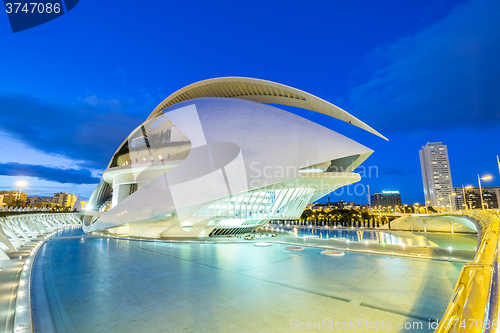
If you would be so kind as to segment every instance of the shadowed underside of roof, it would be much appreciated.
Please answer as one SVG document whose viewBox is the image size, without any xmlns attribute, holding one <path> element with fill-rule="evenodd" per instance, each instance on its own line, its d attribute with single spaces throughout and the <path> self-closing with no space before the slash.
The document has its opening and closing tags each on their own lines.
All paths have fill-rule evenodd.
<svg viewBox="0 0 500 333">
<path fill-rule="evenodd" d="M 192 99 L 206 97 L 214 97 L 237 98 L 263 103 L 285 105 L 297 107 L 321 113 L 336 118 L 354 125 L 387 140 L 384 136 L 366 124 L 342 109 L 324 100 L 306 92 L 281 84 L 269 81 L 258 79 L 239 77 L 223 77 L 200 81 L 187 86 L 173 93 L 157 106 L 148 119 L 150 119 L 160 114 L 166 108 L 180 102 Z"/>
</svg>

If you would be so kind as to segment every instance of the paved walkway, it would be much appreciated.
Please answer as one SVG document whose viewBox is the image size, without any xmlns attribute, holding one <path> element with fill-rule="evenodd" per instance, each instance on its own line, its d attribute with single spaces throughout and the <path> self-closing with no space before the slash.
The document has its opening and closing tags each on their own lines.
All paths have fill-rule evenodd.
<svg viewBox="0 0 500 333">
<path fill-rule="evenodd" d="M 352 245 L 344 257 L 328 257 L 320 255 L 321 249 L 310 247 L 301 252 L 283 251 L 284 244 L 275 243 L 269 247 L 255 247 L 252 243 L 232 238 L 219 238 L 219 244 L 193 242 L 185 243 L 123 240 L 90 236 L 68 237 L 55 238 L 44 246 L 35 263 L 33 287 L 33 302 L 35 326 L 37 332 L 210 332 L 270 332 L 293 331 L 310 323 L 312 329 L 307 331 L 325 331 L 325 325 L 347 325 L 351 328 L 337 331 L 372 332 L 377 330 L 372 326 L 390 322 L 393 329 L 379 330 L 383 332 L 432 332 L 428 319 L 440 318 L 447 305 L 462 263 L 352 252 Z M 291 242 L 318 246 L 331 245 L 334 241 L 311 239 L 295 239 L 291 236 L 281 236 L 277 238 L 265 237 L 261 239 Z M 398 322 L 415 327 L 409 330 L 397 329 Z M 324 325 L 320 328 L 314 329 L 314 322 Z M 398 250 L 386 248 L 387 253 Z M 424 251 L 433 251 L 437 249 L 420 249 Z M 369 244 L 370 250 L 377 244 Z M 421 329 L 415 328 L 421 322 Z"/>
<path fill-rule="evenodd" d="M 39 238 L 32 239 L 25 247 L 20 247 L 18 252 L 6 252 L 12 260 L 4 261 L 0 261 L 0 267 L 3 269 L 0 272 L 0 332 L 12 332 L 14 323 L 15 305 L 18 283 L 24 262 L 29 253 L 43 237 L 39 235 Z M 23 260 L 19 260 L 19 256 L 23 256 Z"/>
</svg>

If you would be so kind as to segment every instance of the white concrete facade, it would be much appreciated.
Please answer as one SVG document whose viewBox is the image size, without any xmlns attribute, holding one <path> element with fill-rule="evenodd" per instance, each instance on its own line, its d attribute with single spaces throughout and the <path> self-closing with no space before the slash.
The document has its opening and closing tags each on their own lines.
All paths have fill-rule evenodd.
<svg viewBox="0 0 500 333">
<path fill-rule="evenodd" d="M 134 130 L 117 150 L 103 175 L 103 179 L 91 197 L 84 223 L 85 232 L 105 229 L 109 232 L 149 238 L 209 236 L 251 232 L 257 230 L 270 219 L 297 219 L 308 203 L 315 201 L 338 188 L 360 180 L 360 175 L 352 172 L 371 154 L 371 150 L 325 127 L 280 109 L 254 101 L 257 97 L 248 91 L 250 98 L 218 97 L 202 97 L 187 90 L 168 98 L 158 106 L 148 119 Z M 283 105 L 282 99 L 299 100 L 290 92 L 282 92 L 280 96 L 265 96 L 272 102 Z M 378 135 L 374 130 L 337 107 L 344 121 L 356 121 L 358 126 Z M 335 110 L 330 103 L 323 108 L 317 100 L 314 108 L 318 110 Z M 206 95 L 221 93 L 204 89 Z M 234 77 L 225 88 L 235 85 Z M 246 83 L 253 79 L 241 78 Z M 309 101 L 315 100 L 307 95 Z"/>
</svg>

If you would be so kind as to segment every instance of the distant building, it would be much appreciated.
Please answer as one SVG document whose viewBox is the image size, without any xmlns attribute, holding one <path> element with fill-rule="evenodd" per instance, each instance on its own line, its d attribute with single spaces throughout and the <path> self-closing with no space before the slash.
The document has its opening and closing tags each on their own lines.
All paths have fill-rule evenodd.
<svg viewBox="0 0 500 333">
<path fill-rule="evenodd" d="M 4 206 L 3 205 L 4 195 L 2 194 L 0 194 L 0 207 Z"/>
<path fill-rule="evenodd" d="M 430 205 L 439 208 L 446 208 L 454 205 L 454 200 L 451 199 L 451 194 L 453 190 L 447 147 L 440 142 L 433 142 L 431 143 L 427 143 L 420 151 L 420 158 L 426 205 Z"/>
<path fill-rule="evenodd" d="M 355 203 L 353 202 L 348 202 L 346 203 L 345 201 L 341 200 L 337 202 L 330 202 L 330 198 L 328 198 L 328 203 L 317 203 L 313 204 L 312 208 L 318 208 L 323 207 L 321 208 L 340 209 L 350 209 L 348 208 L 355 205 Z"/>
<path fill-rule="evenodd" d="M 27 204 L 32 205 L 32 206 L 36 203 L 40 202 L 47 203 L 52 203 L 53 199 L 53 197 L 44 197 L 34 196 L 32 197 L 28 197 L 27 200 Z"/>
<path fill-rule="evenodd" d="M 3 195 L 3 205 L 6 206 L 11 206 L 15 205 L 14 201 L 19 200 L 21 201 L 21 206 L 26 204 L 27 198 L 27 193 L 23 192 L 19 193 L 19 191 L 0 191 L 0 195 Z M 19 206 L 19 205 L 20 204 L 16 205 Z"/>
<path fill-rule="evenodd" d="M 466 205 L 468 209 L 477 209 L 481 208 L 481 201 L 479 187 L 475 187 L 468 189 L 460 187 L 453 187 L 455 194 L 456 192 L 455 201 L 455 205 L 456 209 L 462 209 L 466 207 Z M 483 200 L 485 208 L 494 209 L 500 208 L 500 187 L 482 187 Z M 464 202 L 464 193 L 466 198 Z"/>
<path fill-rule="evenodd" d="M 321 203 L 321 202 L 308 205 L 306 208 L 315 210 L 317 209 L 321 210 L 330 209 L 340 209 L 338 210 L 347 209 L 355 209 L 359 210 L 364 208 L 364 206 L 360 204 L 356 204 L 355 202 L 346 202 L 342 200 L 338 201 L 340 202 L 332 202 L 328 201 L 327 203 Z M 366 207 L 368 207 L 367 204 Z"/>
<path fill-rule="evenodd" d="M 69 194 L 65 192 L 61 192 L 59 193 L 55 193 L 53 197 L 53 203 L 60 206 L 61 208 L 72 207 L 76 201 L 76 196 L 73 194 Z"/>
<path fill-rule="evenodd" d="M 53 197 L 44 197 L 35 196 L 31 197 L 27 197 L 27 204 L 32 206 L 34 208 L 40 208 L 49 207 L 49 208 L 54 206 L 57 205 L 53 203 Z"/>
<path fill-rule="evenodd" d="M 371 204 L 372 207 L 376 207 L 380 206 L 383 207 L 387 207 L 392 206 L 390 207 L 400 206 L 401 204 L 401 197 L 399 192 L 397 191 L 384 191 L 381 193 L 374 193 L 374 194 L 370 196 Z"/>
</svg>

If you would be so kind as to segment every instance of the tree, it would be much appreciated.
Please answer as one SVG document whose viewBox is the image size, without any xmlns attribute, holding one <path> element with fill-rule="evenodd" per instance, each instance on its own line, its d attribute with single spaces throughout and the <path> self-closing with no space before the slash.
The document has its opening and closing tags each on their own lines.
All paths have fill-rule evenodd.
<svg viewBox="0 0 500 333">
<path fill-rule="evenodd" d="M 300 218 L 301 220 L 306 221 L 314 214 L 312 210 L 310 209 L 305 209 Z"/>
<path fill-rule="evenodd" d="M 437 212 L 432 206 L 428 206 L 427 208 L 428 212 L 432 213 L 436 213 Z"/>
<path fill-rule="evenodd" d="M 26 203 L 26 202 L 22 200 L 17 199 L 12 201 L 11 200 L 10 206 L 17 207 L 21 207 L 25 205 Z"/>
</svg>

